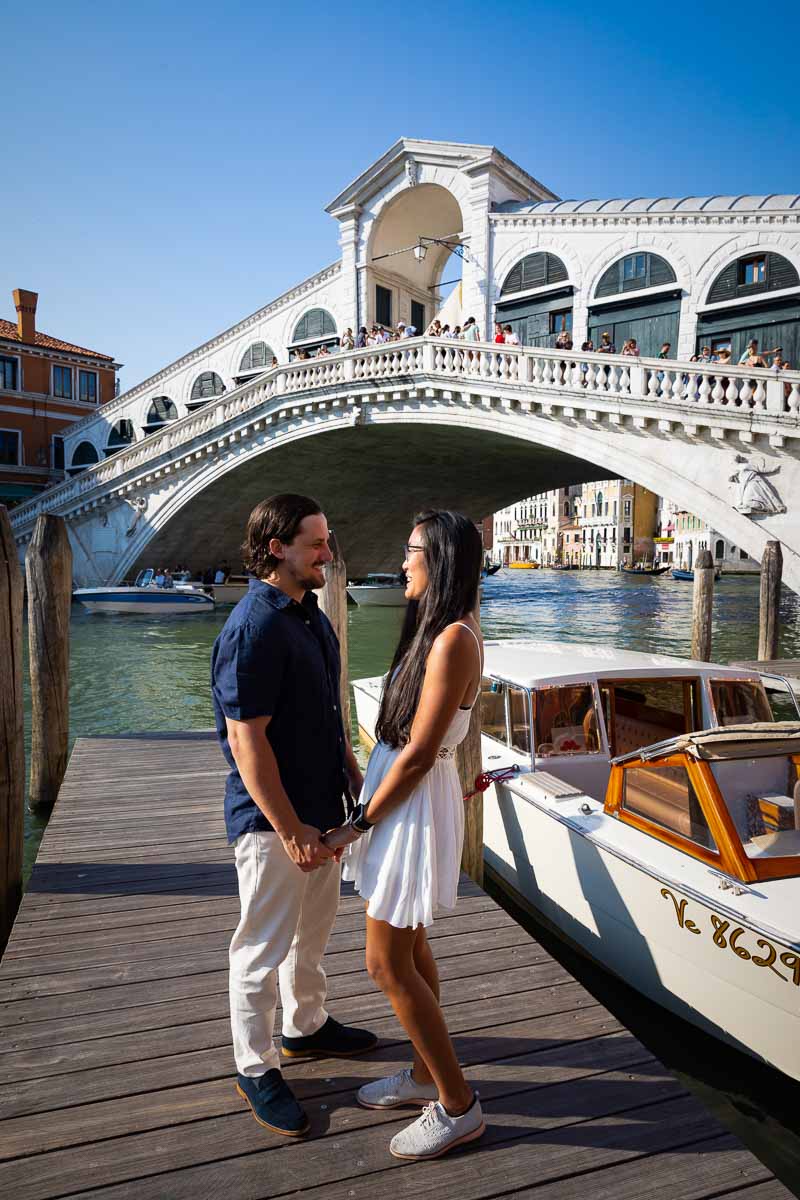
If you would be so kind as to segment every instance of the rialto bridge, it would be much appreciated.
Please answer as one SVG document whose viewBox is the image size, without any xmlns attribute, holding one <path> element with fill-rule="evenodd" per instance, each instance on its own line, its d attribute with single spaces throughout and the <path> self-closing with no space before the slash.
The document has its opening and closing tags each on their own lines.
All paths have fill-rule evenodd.
<svg viewBox="0 0 800 1200">
<path fill-rule="evenodd" d="M 783 542 L 785 582 L 800 592 L 800 373 L 778 379 L 772 370 L 727 368 L 725 379 L 696 365 L 609 355 L 507 347 L 419 338 L 276 367 L 12 512 L 12 525 L 22 553 L 39 511 L 54 511 L 66 517 L 73 546 L 76 584 L 121 581 L 142 564 L 188 562 L 196 568 L 226 557 L 235 563 L 247 516 L 257 499 L 277 490 L 305 490 L 321 499 L 353 573 L 397 567 L 413 511 L 428 504 L 453 506 L 479 517 L 529 492 L 615 475 L 627 477 L 678 502 L 758 559 L 770 537 Z"/>
<path fill-rule="evenodd" d="M 318 495 L 339 535 L 352 573 L 396 567 L 412 512 L 427 503 L 459 507 L 477 518 L 538 490 L 617 475 L 631 478 L 692 512 L 756 558 L 770 537 L 783 542 L 786 583 L 800 591 L 800 373 L 689 362 L 702 346 L 730 351 L 735 364 L 751 337 L 800 366 L 800 196 L 780 195 L 565 201 L 493 147 L 401 139 L 338 194 L 326 210 L 338 224 L 340 258 L 64 431 L 65 481 L 13 511 L 12 522 L 21 555 L 41 510 L 65 515 L 73 542 L 76 585 L 120 581 L 141 564 L 206 566 L 226 558 L 236 564 L 246 516 L 257 499 L 277 490 L 303 490 Z M 498 320 L 518 331 L 523 349 L 416 338 L 341 353 L 338 339 L 350 329 L 406 322 L 422 333 L 436 313 L 453 326 L 474 315 L 485 339 Z M 578 351 L 604 331 L 621 351 L 623 339 L 636 337 L 641 358 Z M 570 334 L 575 350 L 554 349 L 558 334 Z M 666 359 L 654 359 L 664 341 L 670 344 Z M 445 289 L 458 271 L 462 279 L 451 293 Z"/>
</svg>

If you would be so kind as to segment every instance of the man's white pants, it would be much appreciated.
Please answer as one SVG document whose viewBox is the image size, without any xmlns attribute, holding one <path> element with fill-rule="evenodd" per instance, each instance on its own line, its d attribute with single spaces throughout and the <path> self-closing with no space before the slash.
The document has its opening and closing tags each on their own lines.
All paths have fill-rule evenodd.
<svg viewBox="0 0 800 1200">
<path fill-rule="evenodd" d="M 326 977 L 321 962 L 336 917 L 340 886 L 340 866 L 333 862 L 305 874 L 290 860 L 277 833 L 254 832 L 241 835 L 234 844 L 242 915 L 230 945 L 229 992 L 234 1053 L 238 1073 L 255 1077 L 280 1064 L 273 1040 L 279 977 L 284 1036 L 310 1036 L 326 1022 Z"/>
</svg>

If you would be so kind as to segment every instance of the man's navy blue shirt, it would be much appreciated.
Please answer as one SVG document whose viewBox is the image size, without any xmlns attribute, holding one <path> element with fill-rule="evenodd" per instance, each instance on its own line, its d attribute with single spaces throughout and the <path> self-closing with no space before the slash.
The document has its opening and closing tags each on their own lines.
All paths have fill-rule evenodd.
<svg viewBox="0 0 800 1200">
<path fill-rule="evenodd" d="M 244 833 L 273 828 L 247 792 L 229 747 L 225 717 L 243 721 L 258 717 L 271 717 L 266 734 L 276 758 L 282 784 L 300 820 L 324 831 L 341 823 L 344 816 L 345 766 L 345 738 L 340 708 L 340 656 L 338 639 L 312 592 L 307 592 L 300 604 L 279 589 L 251 577 L 248 592 L 234 609 L 216 640 L 212 654 L 212 692 L 217 732 L 231 771 L 225 785 L 225 816 L 228 839 L 231 843 Z"/>
</svg>

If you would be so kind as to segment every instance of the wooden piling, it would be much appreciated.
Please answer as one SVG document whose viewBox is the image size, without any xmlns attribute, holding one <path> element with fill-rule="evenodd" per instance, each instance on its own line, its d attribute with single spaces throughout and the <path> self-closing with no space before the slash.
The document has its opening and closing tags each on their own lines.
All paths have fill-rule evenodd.
<svg viewBox="0 0 800 1200">
<path fill-rule="evenodd" d="M 0 954 L 4 949 L 21 900 L 24 833 L 24 776 L 25 770 L 23 704 L 23 579 L 6 507 L 0 504 Z"/>
<path fill-rule="evenodd" d="M 463 871 L 481 887 L 483 882 L 483 794 L 479 793 L 465 802 L 465 824 L 461 866 Z M 483 772 L 481 745 L 481 707 L 480 698 L 473 708 L 467 735 L 456 750 L 456 765 L 463 796 L 474 791 L 476 777 Z M 480 625 L 480 600 L 479 598 L 473 615 Z"/>
<path fill-rule="evenodd" d="M 782 550 L 779 540 L 769 540 L 766 545 L 761 564 L 758 660 L 763 661 L 778 658 L 779 614 L 782 568 Z"/>
<path fill-rule="evenodd" d="M 334 557 L 325 567 L 326 582 L 319 594 L 320 607 L 330 621 L 339 640 L 342 669 L 340 683 L 340 694 L 341 710 L 345 731 L 350 732 L 350 690 L 348 665 L 347 572 L 335 534 L 331 530 L 329 544 Z"/>
<path fill-rule="evenodd" d="M 714 576 L 714 563 L 709 550 L 702 550 L 694 566 L 691 658 L 700 661 L 711 661 Z"/>
<path fill-rule="evenodd" d="M 43 514 L 38 517 L 26 559 L 32 715 L 29 803 L 32 810 L 49 810 L 56 800 L 67 766 L 69 726 L 69 628 L 72 585 L 72 554 L 64 519 L 50 514 Z"/>
</svg>

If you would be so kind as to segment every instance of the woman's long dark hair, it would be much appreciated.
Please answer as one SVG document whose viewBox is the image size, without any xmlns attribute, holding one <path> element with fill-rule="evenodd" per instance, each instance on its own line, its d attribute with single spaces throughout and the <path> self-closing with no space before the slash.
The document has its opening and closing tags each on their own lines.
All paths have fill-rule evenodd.
<svg viewBox="0 0 800 1200">
<path fill-rule="evenodd" d="M 403 626 L 382 697 L 376 725 L 376 736 L 385 744 L 396 747 L 406 743 L 419 701 L 428 656 L 435 639 L 447 626 L 475 610 L 483 555 L 480 535 L 474 523 L 459 513 L 448 511 L 427 511 L 414 518 L 414 527 L 423 526 L 424 551 L 429 580 L 425 593 L 419 600 L 409 601 Z"/>
</svg>

